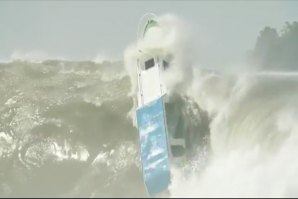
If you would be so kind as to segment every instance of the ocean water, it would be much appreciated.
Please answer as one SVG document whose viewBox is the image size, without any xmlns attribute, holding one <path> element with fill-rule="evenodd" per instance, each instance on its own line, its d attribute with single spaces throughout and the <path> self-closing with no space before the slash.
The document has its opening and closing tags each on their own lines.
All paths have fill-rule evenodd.
<svg viewBox="0 0 298 199">
<path fill-rule="evenodd" d="M 0 197 L 147 197 L 142 177 L 137 130 L 130 115 L 133 109 L 133 99 L 130 95 L 131 85 L 130 77 L 123 67 L 123 62 L 107 62 L 98 63 L 85 61 L 79 62 L 51 60 L 36 63 L 25 61 L 14 61 L 0 64 L 1 73 L 0 100 L 2 105 L 0 109 Z M 268 197 L 290 197 L 298 195 L 297 189 L 298 163 L 296 156 L 298 152 L 297 142 L 298 92 L 298 79 L 295 73 L 270 73 L 222 76 L 207 72 L 203 73 L 199 71 L 194 77 L 194 82 L 183 101 L 185 105 L 183 119 L 183 126 L 196 126 L 191 130 L 194 136 L 190 158 L 179 167 L 173 167 L 173 180 L 169 190 L 169 197 L 214 197 L 253 196 Z M 203 115 L 203 109 L 207 114 Z"/>
<path fill-rule="evenodd" d="M 127 94 L 130 88 L 128 77 L 122 69 L 122 62 L 96 64 L 92 62 L 72 62 L 51 60 L 38 63 L 32 63 L 25 61 L 16 61 L 0 64 L 1 75 L 0 98 L 1 103 L 0 142 L 0 197 L 7 197 L 57 197 L 71 197 L 136 196 L 145 194 L 138 156 L 138 141 L 137 132 L 127 114 L 132 105 L 132 100 Z"/>
</svg>

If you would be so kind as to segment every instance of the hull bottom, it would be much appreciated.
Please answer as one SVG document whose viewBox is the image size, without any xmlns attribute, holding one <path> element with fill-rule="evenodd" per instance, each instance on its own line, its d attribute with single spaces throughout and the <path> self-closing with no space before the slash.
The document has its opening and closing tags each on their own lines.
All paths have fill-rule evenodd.
<svg viewBox="0 0 298 199">
<path fill-rule="evenodd" d="M 167 136 L 166 120 L 165 115 L 164 108 L 163 97 L 160 97 L 147 105 L 142 107 L 137 110 L 137 122 L 139 131 L 141 160 L 143 169 L 143 174 L 146 187 L 147 191 L 150 196 L 154 196 L 166 190 L 170 183 L 170 177 L 169 154 Z"/>
</svg>

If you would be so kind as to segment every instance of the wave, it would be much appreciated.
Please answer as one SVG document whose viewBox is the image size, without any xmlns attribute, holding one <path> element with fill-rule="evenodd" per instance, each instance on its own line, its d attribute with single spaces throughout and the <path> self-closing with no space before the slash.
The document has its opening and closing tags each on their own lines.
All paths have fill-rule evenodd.
<svg viewBox="0 0 298 199">
<path fill-rule="evenodd" d="M 177 92 L 181 96 L 186 96 L 198 106 L 201 112 L 196 118 L 203 116 L 202 111 L 207 111 L 206 119 L 197 126 L 207 126 L 209 129 L 207 133 L 194 139 L 200 147 L 190 160 L 182 163 L 184 169 L 174 169 L 175 173 L 170 189 L 170 197 L 289 197 L 298 195 L 294 188 L 298 181 L 292 177 L 297 175 L 298 162 L 294 158 L 297 153 L 298 147 L 294 144 L 298 141 L 296 124 L 298 111 L 297 106 L 298 99 L 297 72 L 258 71 L 252 66 L 245 64 L 241 65 L 241 69 L 234 70 L 235 66 L 226 70 L 222 69 L 221 73 L 203 69 L 201 66 L 197 66 L 193 56 L 187 56 L 189 43 L 178 36 L 184 31 L 173 17 L 161 16 L 161 21 L 166 21 L 165 26 L 169 31 L 169 37 L 163 42 L 158 43 L 158 32 L 152 32 L 152 38 L 140 44 L 149 47 L 153 45 L 162 47 L 178 56 L 178 64 L 174 63 L 174 69 L 169 74 L 170 79 L 167 84 L 171 91 Z M 136 68 L 136 61 L 138 45 L 132 44 L 125 53 L 125 60 L 132 84 L 131 96 L 136 96 L 136 73 L 130 68 Z M 184 122 L 191 121 L 192 115 L 183 115 Z M 198 128 L 194 130 L 196 136 L 200 134 L 203 130 Z M 178 45 L 181 40 L 186 47 Z M 207 136 L 207 143 L 202 141 Z M 210 148 L 206 150 L 204 148 L 208 147 L 210 143 Z M 185 98 L 184 103 L 189 104 Z"/>
<path fill-rule="evenodd" d="M 126 117 L 132 103 L 131 98 L 127 96 L 130 88 L 130 82 L 121 62 L 105 62 L 101 64 L 97 64 L 91 61 L 83 61 L 79 62 L 73 61 L 48 60 L 38 63 L 17 61 L 1 64 L 1 78 L 3 82 L 0 87 L 1 96 L 0 100 L 3 105 L 0 109 L 0 158 L 1 164 L 0 169 L 5 172 L 0 174 L 0 195 L 4 197 L 19 196 L 37 197 L 46 195 L 51 196 L 115 196 L 115 192 L 110 192 L 111 188 L 118 186 L 120 197 L 124 190 L 132 189 L 123 185 L 116 179 L 127 178 L 133 170 L 139 170 L 139 163 L 135 154 L 131 158 L 132 153 L 137 153 L 137 134 L 131 123 Z M 100 164 L 99 157 L 101 153 L 107 153 L 106 161 L 108 165 Z M 134 178 L 136 182 L 142 181 L 140 173 L 136 173 Z M 145 192 L 139 182 L 139 195 Z M 133 190 L 127 194 L 134 195 Z"/>
<path fill-rule="evenodd" d="M 73 62 L 93 62 L 97 64 L 104 64 L 105 62 L 109 62 L 111 63 L 116 62 L 120 62 L 123 60 L 122 59 L 113 55 L 105 53 L 99 53 L 95 56 L 93 58 L 91 57 L 84 59 L 75 59 L 72 57 L 66 56 L 54 55 L 44 51 L 38 50 L 25 51 L 23 50 L 14 50 L 9 57 L 0 59 L 0 63 L 22 62 L 35 63 L 41 63 L 49 61 L 55 61 L 68 62 L 66 61 Z"/>
<path fill-rule="evenodd" d="M 124 67 L 124 62 L 106 62 L 99 64 L 89 61 L 84 62 L 48 60 L 41 63 L 15 62 L 1 64 L 1 78 L 4 82 L 0 87 L 2 107 L 0 119 L 1 169 L 6 172 L 0 175 L 0 196 L 41 196 L 45 194 L 52 196 L 99 196 L 123 197 L 123 192 L 127 196 L 147 196 L 143 183 L 138 150 L 138 136 L 137 131 L 128 115 L 133 108 L 133 99 L 131 95 L 131 79 Z M 226 75 L 199 69 L 194 74 L 194 80 L 186 92 L 173 102 L 182 105 L 183 114 L 181 128 L 193 126 L 193 134 L 188 137 L 193 141 L 188 145 L 191 152 L 187 161 L 181 163 L 180 169 L 174 168 L 174 176 L 170 189 L 170 197 L 192 197 L 239 196 L 293 196 L 298 195 L 294 188 L 297 183 L 295 178 L 298 165 L 294 158 L 297 151 L 296 143 L 297 139 L 297 77 L 292 73 L 270 73 Z M 48 176 L 47 173 L 56 173 L 60 176 Z M 132 183 L 125 183 L 129 177 Z M 36 191 L 36 183 L 40 191 Z"/>
<path fill-rule="evenodd" d="M 201 79 L 202 83 L 193 90 L 197 97 L 197 102 L 212 115 L 210 126 L 210 135 L 211 153 L 208 154 L 208 159 L 206 165 L 198 171 L 193 171 L 186 180 L 179 172 L 176 173 L 177 178 L 170 190 L 172 197 L 286 197 L 292 197 L 298 194 L 294 188 L 298 181 L 292 177 L 297 175 L 298 162 L 294 158 L 298 150 L 296 145 L 298 133 L 296 124 L 298 111 L 297 106 L 298 91 L 297 82 L 297 74 L 291 73 L 275 73 L 267 72 L 257 74 L 245 74 L 234 77 L 230 77 L 225 76 L 218 78 L 208 76 L 205 80 Z"/>
<path fill-rule="evenodd" d="M 12 53 L 10 57 L 11 62 L 16 61 L 24 61 L 34 63 L 42 63 L 43 61 L 50 60 L 67 60 L 63 57 L 59 56 L 53 56 L 45 52 L 36 50 L 30 51 L 25 51 L 17 50 Z"/>
</svg>

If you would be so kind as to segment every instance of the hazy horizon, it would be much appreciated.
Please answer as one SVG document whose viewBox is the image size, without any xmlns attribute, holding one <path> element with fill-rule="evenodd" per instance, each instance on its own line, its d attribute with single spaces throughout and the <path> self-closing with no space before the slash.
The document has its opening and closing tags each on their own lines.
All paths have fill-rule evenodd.
<svg viewBox="0 0 298 199">
<path fill-rule="evenodd" d="M 0 60 L 8 60 L 14 57 L 36 57 L 62 58 L 74 60 L 93 60 L 97 58 L 122 58 L 125 48 L 136 40 L 136 31 L 139 20 L 146 12 L 152 12 L 158 15 L 173 14 L 191 25 L 195 45 L 199 50 L 201 62 L 207 65 L 222 65 L 235 63 L 244 56 L 247 51 L 252 49 L 260 30 L 267 26 L 271 26 L 280 30 L 286 21 L 293 21 L 297 19 L 298 14 L 297 10 L 298 2 L 290 1 L 242 1 L 238 2 L 232 1 L 155 1 L 69 1 L 0 1 L 0 23 L 2 24 L 0 40 Z"/>
</svg>

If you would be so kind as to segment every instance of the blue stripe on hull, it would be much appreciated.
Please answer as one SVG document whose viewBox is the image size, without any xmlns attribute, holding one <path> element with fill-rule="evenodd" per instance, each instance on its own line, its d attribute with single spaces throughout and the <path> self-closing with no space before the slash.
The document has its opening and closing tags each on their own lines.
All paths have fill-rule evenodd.
<svg viewBox="0 0 298 199">
<path fill-rule="evenodd" d="M 167 189 L 170 182 L 170 177 L 169 158 L 167 140 L 166 130 L 165 123 L 165 117 L 163 105 L 163 98 L 161 97 L 146 106 L 137 109 L 137 121 L 138 125 L 140 142 L 141 154 L 141 158 L 143 169 L 143 173 L 144 179 L 146 186 L 149 195 L 153 196 Z"/>
</svg>

